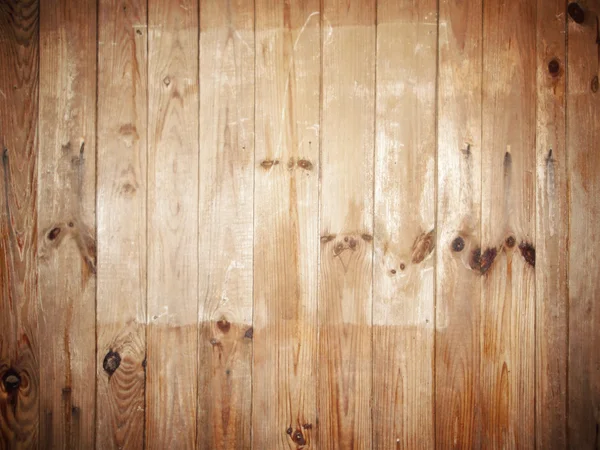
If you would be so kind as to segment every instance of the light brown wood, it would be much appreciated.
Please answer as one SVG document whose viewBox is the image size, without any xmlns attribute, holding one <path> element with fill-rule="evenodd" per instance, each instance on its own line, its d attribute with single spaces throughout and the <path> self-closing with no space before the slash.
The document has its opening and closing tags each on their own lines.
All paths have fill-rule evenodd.
<svg viewBox="0 0 600 450">
<path fill-rule="evenodd" d="M 434 440 L 433 380 L 434 374 L 434 286 L 436 139 L 435 121 L 437 30 L 437 6 L 435 1 L 394 0 L 379 2 L 377 10 L 376 127 L 374 241 L 373 304 L 373 449 L 433 448 Z"/>
<path fill-rule="evenodd" d="M 37 447 L 39 443 L 39 361 L 37 265 L 37 196 L 38 106 L 39 4 L 37 0 L 31 0 L 22 3 L 8 2 L 0 3 L 0 101 L 0 154 L 2 165 L 0 172 L 0 448 L 20 449 Z"/>
<path fill-rule="evenodd" d="M 569 213 L 570 232 L 569 237 L 568 283 L 569 289 L 568 425 L 568 448 L 595 449 L 600 445 L 600 416 L 598 408 L 600 401 L 600 356 L 598 349 L 600 342 L 600 306 L 597 301 L 600 290 L 600 278 L 598 274 L 600 244 L 598 230 L 598 219 L 600 215 L 600 156 L 597 149 L 600 138 L 600 108 L 598 43 L 598 16 L 600 12 L 600 2 L 589 0 L 581 3 L 583 8 L 583 24 L 576 23 L 572 17 L 580 17 L 575 14 L 568 19 L 567 138 Z"/>
<path fill-rule="evenodd" d="M 96 135 L 96 1 L 55 0 L 41 3 L 40 12 L 40 87 L 39 120 L 39 206 L 38 210 L 40 349 L 40 443 L 42 448 L 92 448 L 94 444 L 95 416 L 95 310 L 96 288 L 95 191 L 96 169 L 95 165 Z"/>
<path fill-rule="evenodd" d="M 180 448 L 193 448 L 196 444 L 197 394 L 198 382 L 198 183 L 199 159 L 198 136 L 198 0 L 149 0 L 148 5 L 148 213 L 147 321 L 146 447 L 151 449 Z"/>
<path fill-rule="evenodd" d="M 316 449 L 317 355 L 317 270 L 319 243 L 318 226 L 320 55 L 320 6 L 318 1 L 284 3 L 277 0 L 258 0 L 256 6 L 256 46 L 257 50 L 255 198 L 254 331 L 253 448 L 286 449 Z"/>
<path fill-rule="evenodd" d="M 147 20 L 146 1 L 134 0 L 121 1 L 101 0 L 98 4 L 98 125 L 97 228 L 98 246 L 97 295 L 97 398 L 96 447 L 102 449 L 143 448 L 145 393 L 145 376 L 146 266 L 146 213 L 147 47 Z"/>
<path fill-rule="evenodd" d="M 564 1 L 538 0 L 537 5 L 537 56 L 536 193 L 536 326 L 536 403 L 535 407 L 536 447 L 540 449 L 567 449 L 566 425 L 567 421 L 567 368 L 568 292 L 567 279 L 568 249 L 567 157 L 565 149 L 566 60 L 565 43 L 566 22 Z"/>
<path fill-rule="evenodd" d="M 527 0 L 517 3 L 495 1 L 483 2 L 483 29 L 482 180 L 482 244 L 479 262 L 482 286 L 481 311 L 481 392 L 479 396 L 482 425 L 482 448 L 530 448 L 534 445 L 535 345 L 535 146 L 536 77 L 535 28 L 536 1 Z"/>
<path fill-rule="evenodd" d="M 435 361 L 436 383 L 435 388 L 436 448 L 481 448 L 480 397 L 480 319 L 481 309 L 480 268 L 475 258 L 480 249 L 481 215 L 481 160 L 482 30 L 482 1 L 464 1 L 450 0 L 440 2 L 439 23 L 438 101 L 437 220 L 438 225 L 436 263 L 436 352 Z"/>
<path fill-rule="evenodd" d="M 201 367 L 198 398 L 198 447 L 204 449 L 246 449 L 251 447 L 252 269 L 253 243 L 254 105 L 254 5 L 252 1 L 234 0 L 225 3 L 219 0 L 203 0 L 200 12 L 200 159 L 200 251 L 199 278 L 200 306 L 199 363 Z"/>
<path fill-rule="evenodd" d="M 376 27 L 375 0 L 325 0 L 322 4 L 322 85 L 320 219 L 320 238 L 319 299 L 318 306 L 319 328 L 318 392 L 317 405 L 319 413 L 318 448 L 337 449 L 371 449 L 372 421 L 371 412 L 372 378 L 372 265 L 373 243 L 373 178 Z"/>
</svg>

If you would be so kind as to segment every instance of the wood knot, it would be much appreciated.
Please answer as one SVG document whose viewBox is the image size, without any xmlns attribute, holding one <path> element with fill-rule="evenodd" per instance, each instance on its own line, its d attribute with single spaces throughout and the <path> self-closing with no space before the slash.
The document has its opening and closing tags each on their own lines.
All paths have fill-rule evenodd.
<svg viewBox="0 0 600 450">
<path fill-rule="evenodd" d="M 229 322 L 224 318 L 217 322 L 217 327 L 224 333 L 228 333 L 231 327 L 231 323 Z"/>
<path fill-rule="evenodd" d="M 373 240 L 373 236 L 365 233 L 361 235 L 362 239 L 366 242 L 371 242 Z"/>
<path fill-rule="evenodd" d="M 312 424 L 310 423 L 305 423 L 302 427 L 305 429 L 312 429 Z"/>
<path fill-rule="evenodd" d="M 594 76 L 592 79 L 591 84 L 591 90 L 593 93 L 597 93 L 599 89 L 600 85 L 599 79 L 598 76 Z"/>
<path fill-rule="evenodd" d="M 464 239 L 460 236 L 455 238 L 452 242 L 451 246 L 453 251 L 456 252 L 460 252 L 464 249 L 465 245 Z"/>
<path fill-rule="evenodd" d="M 47 236 L 48 240 L 52 241 L 56 239 L 59 235 L 61 231 L 61 228 L 59 227 L 55 227 L 49 231 Z"/>
<path fill-rule="evenodd" d="M 280 164 L 278 160 L 263 160 L 260 165 L 265 169 L 270 169 L 272 166 Z"/>
<path fill-rule="evenodd" d="M 390 272 L 393 276 L 394 275 L 398 272 L 394 269 L 391 269 Z"/>
<path fill-rule="evenodd" d="M 10 368 L 5 373 L 2 378 L 3 384 L 5 389 L 8 394 L 12 394 L 18 390 L 21 384 L 21 377 L 14 369 Z"/>
<path fill-rule="evenodd" d="M 413 244 L 412 251 L 412 261 L 414 264 L 418 264 L 422 262 L 426 258 L 430 255 L 435 247 L 435 230 L 433 229 L 427 233 L 423 233 L 416 238 Z"/>
<path fill-rule="evenodd" d="M 313 165 L 309 160 L 303 159 L 301 159 L 297 161 L 298 168 L 299 167 L 306 170 L 312 170 L 313 166 Z"/>
<path fill-rule="evenodd" d="M 121 362 L 121 358 L 119 353 L 114 351 L 110 350 L 106 355 L 103 361 L 103 368 L 106 373 L 110 376 L 117 370 Z"/>
<path fill-rule="evenodd" d="M 288 427 L 288 429 L 286 431 L 287 434 L 290 435 L 292 434 L 293 430 L 291 427 Z"/>
<path fill-rule="evenodd" d="M 402 262 L 399 266 L 400 270 L 404 271 L 406 267 L 407 266 L 403 263 Z"/>
<path fill-rule="evenodd" d="M 583 23 L 585 19 L 585 15 L 584 11 L 581 7 L 577 2 L 570 2 L 567 9 L 568 13 L 572 20 L 578 24 L 582 24 Z"/>
<path fill-rule="evenodd" d="M 322 235 L 320 239 L 321 243 L 327 243 L 335 239 L 335 235 L 324 235 L 323 237 Z"/>
<path fill-rule="evenodd" d="M 560 72 L 560 65 L 558 61 L 559 60 L 553 59 L 548 63 L 548 70 L 550 74 L 554 77 L 558 76 Z"/>
<path fill-rule="evenodd" d="M 515 246 L 516 242 L 516 241 L 515 237 L 511 235 L 512 236 L 507 237 L 505 241 L 505 245 L 509 248 L 513 248 Z"/>
<path fill-rule="evenodd" d="M 306 445 L 306 441 L 303 434 L 301 430 L 297 429 L 293 434 L 292 436 L 292 440 L 293 440 L 295 444 L 300 445 Z"/>
<path fill-rule="evenodd" d="M 480 270 L 481 264 L 481 250 L 480 248 L 476 248 L 471 252 L 471 256 L 469 260 L 469 265 L 472 270 Z"/>
<path fill-rule="evenodd" d="M 166 76 L 163 80 L 164 85 L 168 87 L 171 83 L 171 80 L 169 76 Z"/>
<path fill-rule="evenodd" d="M 481 257 L 480 262 L 480 273 L 485 274 L 489 270 L 493 263 L 497 255 L 497 248 L 487 248 Z"/>
<path fill-rule="evenodd" d="M 249 339 L 253 339 L 253 327 L 251 327 L 247 329 L 244 335 L 245 338 Z"/>
<path fill-rule="evenodd" d="M 535 262 L 536 258 L 535 253 L 535 249 L 530 243 L 524 242 L 519 243 L 519 248 L 523 257 L 528 264 L 533 267 L 535 267 Z"/>
</svg>

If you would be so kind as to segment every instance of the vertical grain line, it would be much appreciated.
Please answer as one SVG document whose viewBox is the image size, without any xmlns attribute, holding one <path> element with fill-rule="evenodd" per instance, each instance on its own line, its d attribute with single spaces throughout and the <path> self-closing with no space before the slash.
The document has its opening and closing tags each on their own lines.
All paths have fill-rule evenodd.
<svg viewBox="0 0 600 450">
<path fill-rule="evenodd" d="M 198 227 L 197 232 L 197 245 L 196 264 L 197 279 L 196 294 L 197 298 L 196 313 L 196 357 L 195 361 L 196 367 L 196 403 L 195 426 L 195 443 L 197 449 L 199 446 L 199 432 L 200 398 L 200 381 L 199 366 L 201 334 L 200 301 L 200 297 L 199 288 L 200 280 L 199 276 L 201 244 L 200 230 Z M 197 146 L 198 154 L 197 175 L 198 179 L 197 192 L 197 200 L 198 202 L 196 223 L 199 223 L 200 215 L 201 183 L 201 160 L 200 153 L 202 152 L 201 143 L 201 98 L 201 85 L 200 78 L 201 66 L 200 55 L 201 49 L 200 45 L 201 39 L 201 13 L 200 0 L 197 3 L 197 66 L 197 85 L 198 93 L 197 112 L 198 116 L 197 129 Z"/>
<path fill-rule="evenodd" d="M 253 65 L 253 137 L 252 180 L 252 272 L 251 281 L 252 303 L 252 310 L 251 329 L 254 330 L 255 316 L 255 285 L 254 281 L 255 273 L 255 240 L 256 216 L 255 212 L 256 204 L 256 114 L 256 98 L 257 82 L 256 84 L 257 50 L 256 23 L 257 19 L 256 8 L 256 1 L 253 2 L 253 42 L 254 46 Z M 253 446 L 254 422 L 254 344 L 255 340 L 251 338 L 250 381 L 250 445 Z"/>
<path fill-rule="evenodd" d="M 538 309 L 537 286 L 537 272 L 533 271 L 534 280 L 533 284 L 534 314 L 533 313 L 534 329 L 533 333 L 534 339 L 534 347 L 533 378 L 534 382 L 533 397 L 533 448 L 537 450 L 537 403 L 538 391 L 537 387 L 538 363 Z M 539 92 L 538 88 L 539 78 L 537 74 L 537 65 L 536 63 L 535 78 L 536 107 L 534 109 L 534 119 L 533 123 L 537 125 L 534 133 L 535 165 L 537 171 L 537 143 L 538 135 L 537 131 L 538 117 L 538 102 Z M 537 213 L 538 207 L 537 203 L 538 199 L 537 191 L 538 183 L 538 176 L 534 177 L 534 188 L 533 192 L 535 193 L 534 214 L 535 221 L 533 225 L 534 235 L 532 239 L 536 248 L 538 247 L 538 224 Z M 536 1 L 535 6 L 535 59 L 537 60 L 539 48 L 538 29 L 538 4 Z"/>
<path fill-rule="evenodd" d="M 149 172 L 149 93 L 150 89 L 149 78 L 150 44 L 149 0 L 146 0 L 146 94 L 146 99 L 145 103 L 146 113 L 146 119 L 145 128 L 146 134 L 145 151 L 146 155 L 145 174 L 145 219 L 146 223 L 145 236 L 146 245 L 145 258 L 145 272 L 146 276 L 145 285 L 145 299 L 144 348 L 144 411 L 142 441 L 142 449 L 146 450 L 147 428 L 147 395 L 148 391 L 147 386 L 148 350 L 148 328 L 149 326 L 148 291 L 149 243 L 148 235 L 149 228 L 148 223 L 150 219 L 148 212 Z"/>
<path fill-rule="evenodd" d="M 371 392 L 370 404 L 371 442 L 371 449 L 374 441 L 374 429 L 373 425 L 374 413 L 374 389 L 373 385 L 375 364 L 374 356 L 374 339 L 373 335 L 374 321 L 374 279 L 375 270 L 374 251 L 377 240 L 375 233 L 376 178 L 377 174 L 377 97 L 378 99 L 377 82 L 378 52 L 379 37 L 378 33 L 379 17 L 379 0 L 375 0 L 375 47 L 374 70 L 374 82 L 373 137 L 373 160 L 373 180 L 372 198 L 373 212 L 372 217 L 371 232 L 373 236 L 371 248 L 371 320 L 370 328 L 371 328 Z"/>
<path fill-rule="evenodd" d="M 565 31 L 565 87 L 564 106 L 565 112 L 564 116 L 565 126 L 565 166 L 567 194 L 566 197 L 567 230 L 566 267 L 566 354 L 566 370 L 565 417 L 566 441 L 567 449 L 570 441 L 569 430 L 569 409 L 570 403 L 569 399 L 570 395 L 569 381 L 570 369 L 570 287 L 569 283 L 570 277 L 570 246 L 571 224 L 571 186 L 569 149 L 570 149 L 568 140 L 569 134 L 569 115 L 568 113 L 569 97 L 569 15 L 567 12 L 567 2 L 565 1 L 564 19 Z"/>
<path fill-rule="evenodd" d="M 99 15 L 100 9 L 99 4 L 100 0 L 96 0 L 95 4 L 96 8 L 95 24 L 96 28 L 95 39 L 95 49 L 96 53 L 95 58 L 95 106 L 94 129 L 94 141 L 95 145 L 94 154 L 94 165 L 95 169 L 94 174 L 94 201 L 95 209 L 94 214 L 95 218 L 94 229 L 94 239 L 97 244 L 98 240 L 98 178 L 98 147 L 98 127 L 99 109 L 98 105 L 99 83 Z M 97 306 L 98 292 L 98 276 L 96 275 L 94 290 L 95 290 L 94 301 L 94 321 L 95 325 L 94 334 L 94 367 L 95 379 L 98 379 L 98 365 L 97 361 L 98 355 L 98 310 Z M 97 400 L 98 396 L 98 384 L 95 380 L 94 385 L 94 422 L 92 427 L 93 431 L 92 439 L 94 450 L 97 446 L 96 424 L 98 419 L 98 404 Z M 96 251 L 96 267 L 99 268 L 97 261 L 98 248 Z"/>
</svg>

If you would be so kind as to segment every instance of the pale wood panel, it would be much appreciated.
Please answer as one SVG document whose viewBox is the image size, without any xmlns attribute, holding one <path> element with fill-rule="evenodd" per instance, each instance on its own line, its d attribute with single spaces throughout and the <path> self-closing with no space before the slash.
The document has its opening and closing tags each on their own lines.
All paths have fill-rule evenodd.
<svg viewBox="0 0 600 450">
<path fill-rule="evenodd" d="M 257 86 L 256 91 L 255 284 L 253 399 L 253 448 L 286 449 L 316 449 L 317 390 L 316 386 L 317 300 L 317 269 L 319 246 L 318 224 L 320 57 L 320 2 L 312 0 L 287 4 L 278 0 L 258 0 L 256 7 Z"/>
<path fill-rule="evenodd" d="M 204 449 L 246 449 L 251 447 L 251 375 L 252 341 L 251 336 L 252 306 L 254 114 L 254 5 L 252 1 L 235 0 L 225 3 L 220 0 L 203 0 L 200 12 L 200 181 L 200 256 L 199 277 L 200 307 L 199 362 L 201 367 L 199 384 L 198 447 Z"/>
<path fill-rule="evenodd" d="M 482 448 L 531 448 L 534 444 L 535 338 L 535 188 L 536 34 L 535 26 L 536 4 L 534 0 L 507 2 L 493 0 L 484 2 L 483 37 L 482 190 L 482 244 L 479 261 L 482 285 L 481 364 L 481 390 Z"/>
<path fill-rule="evenodd" d="M 568 299 L 567 274 L 568 252 L 567 158 L 565 148 L 565 106 L 566 54 L 565 49 L 566 29 L 565 2 L 561 0 L 537 0 L 537 75 L 536 146 L 537 150 L 536 171 L 536 308 L 536 379 L 535 406 L 536 448 L 541 449 L 563 449 L 567 447 L 566 433 L 567 415 L 567 319 Z"/>
<path fill-rule="evenodd" d="M 318 431 L 319 447 L 330 449 L 371 449 L 372 331 L 373 175 L 376 30 L 375 0 L 325 0 L 322 5 L 322 97 L 321 140 L 320 233 L 321 239 L 318 316 L 319 320 L 318 402 L 319 424 Z"/>
<path fill-rule="evenodd" d="M 569 188 L 569 221 L 570 225 L 569 244 L 569 346 L 568 369 L 568 447 L 574 449 L 598 448 L 600 441 L 600 377 L 599 368 L 600 322 L 600 279 L 597 268 L 600 264 L 600 236 L 598 223 L 600 216 L 600 155 L 597 148 L 600 138 L 600 98 L 598 78 L 599 66 L 597 38 L 598 28 L 597 18 L 600 13 L 600 2 L 590 0 L 582 3 L 582 10 L 568 8 L 572 14 L 568 21 L 567 133 Z"/>
<path fill-rule="evenodd" d="M 39 353 L 37 295 L 37 175 L 38 77 L 39 31 L 38 24 L 39 2 L 35 0 L 20 2 L 0 2 L 0 60 L 2 64 L 0 71 L 0 148 L 2 163 L 0 176 L 0 448 L 33 448 L 38 446 L 39 432 Z"/>
<path fill-rule="evenodd" d="M 148 7 L 148 201 L 147 333 L 146 448 L 164 449 L 175 446 L 179 448 L 194 448 L 196 441 L 198 351 L 198 128 L 198 0 L 149 0 Z"/>
<path fill-rule="evenodd" d="M 143 363 L 145 357 L 146 285 L 146 172 L 147 94 L 147 15 L 145 0 L 100 0 L 98 15 L 98 125 L 97 228 L 98 248 L 97 295 L 97 398 L 96 447 L 102 449 L 143 448 L 145 392 L 145 370 Z"/>
<path fill-rule="evenodd" d="M 96 289 L 95 192 L 96 169 L 95 164 L 96 136 L 96 2 L 92 0 L 55 0 L 40 3 L 40 24 L 39 187 L 38 229 L 39 243 L 40 379 L 41 424 L 40 441 L 42 448 L 92 448 L 94 444 L 95 416 L 95 306 Z"/>
<path fill-rule="evenodd" d="M 438 128 L 438 168 L 437 217 L 439 228 L 437 235 L 436 316 L 436 385 L 435 390 L 436 448 L 459 448 L 468 449 L 481 447 L 480 398 L 480 322 L 481 307 L 480 269 L 477 257 L 480 251 L 481 211 L 481 159 L 482 31 L 482 1 L 445 0 L 440 2 L 439 21 Z"/>
<path fill-rule="evenodd" d="M 373 308 L 373 449 L 434 448 L 433 381 L 434 355 L 434 259 L 435 237 L 436 71 L 437 33 L 437 3 L 431 0 L 378 1 L 377 17 L 376 124 Z"/>
</svg>

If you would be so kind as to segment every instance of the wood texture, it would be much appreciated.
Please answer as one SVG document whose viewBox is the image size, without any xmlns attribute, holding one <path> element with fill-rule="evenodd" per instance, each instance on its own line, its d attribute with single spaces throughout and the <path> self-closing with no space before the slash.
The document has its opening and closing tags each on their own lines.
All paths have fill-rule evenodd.
<svg viewBox="0 0 600 450">
<path fill-rule="evenodd" d="M 148 232 L 147 302 L 148 306 L 146 412 L 146 447 L 151 449 L 180 448 L 193 448 L 196 443 L 196 433 L 198 373 L 198 185 L 199 181 L 198 116 L 198 0 L 149 0 L 148 5 Z"/>
<path fill-rule="evenodd" d="M 435 1 L 396 0 L 379 2 L 377 10 L 376 125 L 373 308 L 373 449 L 434 448 L 433 381 L 434 373 L 434 286 L 436 134 L 435 121 L 437 30 L 437 6 Z"/>
<path fill-rule="evenodd" d="M 204 449 L 245 449 L 251 447 L 251 377 L 252 339 L 246 335 L 252 326 L 253 193 L 254 157 L 254 5 L 252 1 L 234 0 L 224 3 L 219 0 L 201 1 L 200 20 L 200 150 L 200 261 L 199 268 L 200 316 L 199 362 L 201 366 L 198 405 L 198 447 Z"/>
<path fill-rule="evenodd" d="M 39 199 L 38 213 L 40 348 L 40 443 L 42 448 L 62 449 L 71 448 L 93 448 L 95 436 L 95 385 L 96 363 L 95 353 L 96 249 L 95 229 L 96 153 L 96 2 L 91 0 L 54 0 L 40 3 L 40 48 L 39 163 L 38 169 Z"/>
<path fill-rule="evenodd" d="M 592 0 L 582 3 L 584 10 L 583 23 L 579 24 L 570 17 L 568 23 L 568 65 L 571 69 L 568 74 L 567 99 L 567 135 L 569 187 L 569 288 L 568 426 L 569 448 L 597 448 L 600 444 L 600 372 L 600 356 L 598 352 L 600 341 L 600 306 L 598 302 L 600 291 L 600 277 L 596 276 L 599 262 L 600 236 L 598 232 L 598 218 L 600 214 L 600 181 L 597 174 L 600 169 L 600 156 L 597 150 L 600 139 L 600 95 L 598 91 L 599 59 L 597 39 L 600 4 Z"/>
<path fill-rule="evenodd" d="M 483 2 L 483 37 L 482 172 L 482 231 L 479 267 L 482 276 L 481 385 L 482 448 L 529 448 L 534 445 L 535 345 L 535 161 L 536 61 L 535 0 L 519 2 Z"/>
<path fill-rule="evenodd" d="M 292 449 L 299 448 L 316 449 L 317 391 L 316 384 L 317 304 L 318 222 L 320 59 L 320 6 L 318 1 L 284 3 L 276 0 L 258 0 L 256 6 L 256 45 L 257 51 L 256 114 L 255 259 L 254 364 L 253 379 L 262 381 L 253 384 L 253 448 Z"/>
<path fill-rule="evenodd" d="M 536 182 L 536 308 L 536 401 L 535 410 L 536 448 L 541 449 L 567 449 L 566 423 L 567 411 L 567 338 L 568 290 L 567 279 L 568 249 L 567 157 L 565 149 L 566 61 L 566 22 L 564 1 L 538 0 L 537 5 L 537 37 Z"/>
<path fill-rule="evenodd" d="M 97 282 L 97 398 L 96 447 L 102 449 L 143 448 L 145 393 L 145 371 L 146 273 L 146 238 L 147 74 L 147 14 L 145 1 L 135 0 L 121 1 L 103 0 L 98 3 L 98 111 L 97 126 L 98 138 L 97 215 L 98 259 Z"/>
<path fill-rule="evenodd" d="M 435 359 L 436 381 L 435 389 L 436 433 L 436 448 L 481 448 L 480 392 L 480 356 L 481 306 L 480 269 L 474 258 L 481 247 L 481 167 L 482 147 L 481 143 L 482 83 L 482 1 L 440 1 L 439 19 L 438 130 L 438 146 L 437 221 L 438 225 L 436 263 L 436 355 Z"/>
<path fill-rule="evenodd" d="M 371 449 L 372 336 L 373 177 L 376 28 L 375 2 L 370 0 L 325 0 L 322 4 L 322 97 L 321 138 L 322 142 L 320 204 L 320 251 L 318 315 L 319 319 L 318 402 L 319 418 L 318 437 L 320 449 Z"/>
<path fill-rule="evenodd" d="M 37 266 L 37 173 L 39 56 L 39 1 L 32 0 L 18 3 L 0 2 L 0 58 L 2 65 L 0 72 L 0 148 L 2 163 L 0 174 L 0 448 L 34 448 L 39 444 L 39 362 Z"/>
</svg>

